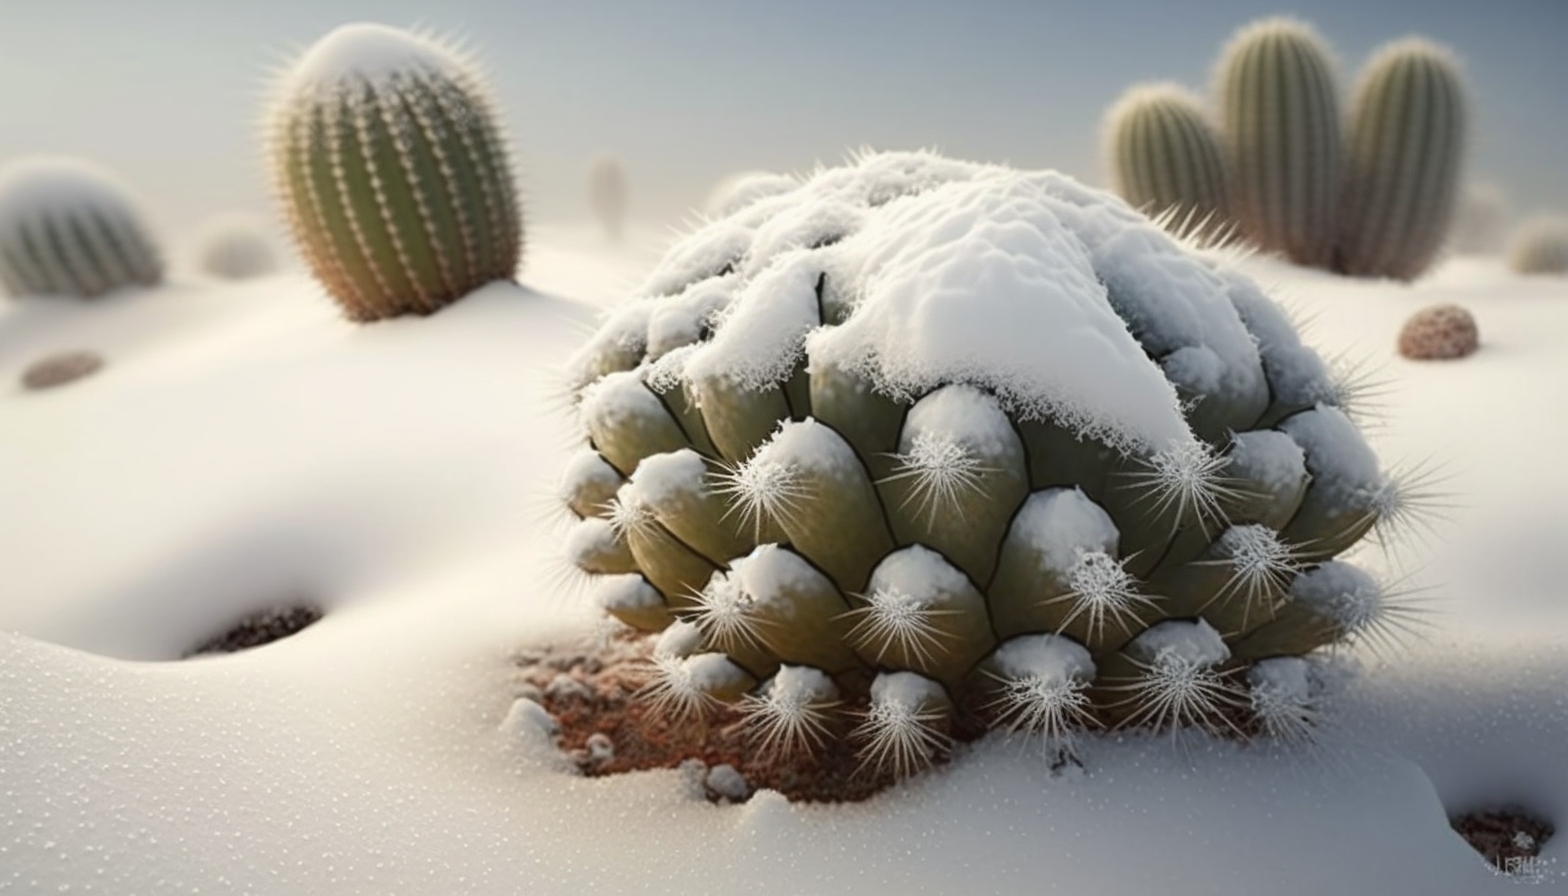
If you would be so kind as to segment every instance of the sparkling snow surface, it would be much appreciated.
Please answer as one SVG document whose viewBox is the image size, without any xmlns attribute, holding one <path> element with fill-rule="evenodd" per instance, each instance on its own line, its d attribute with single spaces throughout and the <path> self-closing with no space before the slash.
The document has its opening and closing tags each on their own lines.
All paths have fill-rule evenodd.
<svg viewBox="0 0 1568 896">
<path fill-rule="evenodd" d="M 1458 896 L 1510 891 L 1448 827 L 1444 811 L 1520 801 L 1568 828 L 1568 601 L 1560 573 L 1568 548 L 1568 424 L 1552 396 L 1568 376 L 1568 281 L 1514 278 L 1496 261 L 1456 260 L 1415 286 L 1351 282 L 1256 259 L 1247 269 L 1314 322 L 1309 343 L 1374 359 L 1385 385 L 1375 442 L 1386 462 L 1436 462 L 1454 499 L 1430 533 L 1359 557 L 1386 577 L 1412 570 L 1431 609 L 1425 640 L 1357 660 L 1365 667 L 1333 698 L 1325 742 L 1312 751 L 1182 738 L 1083 739 L 1084 769 L 1052 774 L 1035 745 L 988 739 L 939 770 L 857 806 L 791 805 L 771 791 L 723 808 L 693 797 L 676 770 L 590 780 L 568 774 L 547 748 L 548 722 L 519 696 L 511 656 L 530 644 L 591 631 L 599 614 L 563 566 L 555 483 L 576 447 L 561 367 L 632 262 L 616 250 L 533 242 L 526 284 L 585 302 L 496 285 L 432 317 L 351 327 L 310 282 L 290 274 L 239 284 L 123 293 L 97 302 L 17 301 L 0 310 L 0 893 L 779 893 L 1412 894 Z M 1414 309 L 1443 300 L 1466 303 L 1481 324 L 1482 350 L 1465 361 L 1418 364 L 1393 355 L 1398 324 Z M 320 602 L 327 618 L 297 636 L 247 653 L 172 663 L 180 652 L 248 612 L 299 596 Z M 15 381 L 30 360 L 63 348 L 101 351 L 105 368 L 54 392 L 23 393 Z M 1568 834 L 1558 834 L 1543 857 L 1557 887 L 1568 879 Z"/>
</svg>

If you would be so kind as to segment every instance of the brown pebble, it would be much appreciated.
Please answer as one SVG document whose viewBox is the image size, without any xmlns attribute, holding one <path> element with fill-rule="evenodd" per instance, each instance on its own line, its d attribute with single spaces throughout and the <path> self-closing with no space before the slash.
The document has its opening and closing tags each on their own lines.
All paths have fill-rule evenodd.
<svg viewBox="0 0 1568 896">
<path fill-rule="evenodd" d="M 68 383 L 89 375 L 102 367 L 104 362 L 100 355 L 86 351 L 68 351 L 47 356 L 29 365 L 22 374 L 21 383 L 25 389 L 35 391 L 54 387 Z"/>
<path fill-rule="evenodd" d="M 1398 350 L 1401 355 L 1412 360 L 1450 360 L 1464 357 L 1474 352 L 1479 344 L 1478 329 L 1472 314 L 1462 307 L 1452 304 L 1429 306 L 1417 312 L 1406 321 L 1398 336 Z"/>
</svg>

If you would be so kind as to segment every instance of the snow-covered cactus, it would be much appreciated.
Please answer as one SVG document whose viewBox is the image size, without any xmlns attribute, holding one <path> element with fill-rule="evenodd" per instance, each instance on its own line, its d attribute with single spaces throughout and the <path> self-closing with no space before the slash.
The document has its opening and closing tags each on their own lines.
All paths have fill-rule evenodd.
<svg viewBox="0 0 1568 896">
<path fill-rule="evenodd" d="M 467 58 L 427 37 L 376 24 L 349 24 L 332 31 L 310 48 L 282 77 L 269 116 L 271 168 L 290 228 L 307 264 L 351 320 L 370 321 L 406 314 L 430 314 L 488 282 L 513 277 L 520 258 L 522 229 L 508 152 L 478 70 Z"/>
<path fill-rule="evenodd" d="M 595 215 L 611 241 L 619 241 L 623 233 L 628 204 L 626 175 L 623 164 L 615 156 L 598 156 L 590 163 L 587 180 L 589 199 Z"/>
<path fill-rule="evenodd" d="M 1334 60 L 1326 43 L 1311 26 L 1289 18 L 1273 18 L 1250 24 L 1236 33 L 1224 50 L 1216 74 L 1216 93 L 1221 112 L 1221 129 L 1235 177 L 1235 213 L 1245 234 L 1265 250 L 1279 251 L 1298 264 L 1328 268 L 1333 261 L 1336 213 L 1340 199 L 1344 156 Z"/>
<path fill-rule="evenodd" d="M 265 226 L 250 215 L 239 213 L 230 213 L 215 217 L 204 223 L 195 245 L 195 266 L 204 275 L 223 280 L 243 280 L 267 275 L 277 271 L 278 264 L 272 241 Z"/>
<path fill-rule="evenodd" d="M 1535 274 L 1568 275 L 1568 217 L 1553 215 L 1540 215 L 1527 221 L 1519 227 L 1510 239 L 1509 254 L 1509 266 L 1517 273 L 1530 275 Z"/>
<path fill-rule="evenodd" d="M 1116 192 L 1129 202 L 1181 234 L 1222 234 L 1228 227 L 1231 204 L 1229 178 L 1219 134 L 1205 114 L 1200 101 L 1188 91 L 1175 84 L 1156 84 L 1131 87 L 1107 112 L 1105 128 L 1105 152 Z"/>
<path fill-rule="evenodd" d="M 1422 273 L 1439 253 L 1450 226 L 1457 199 L 1466 131 L 1466 104 L 1460 66 L 1449 51 L 1421 38 L 1406 38 L 1379 49 L 1364 67 L 1353 95 L 1347 137 L 1346 165 L 1335 269 L 1350 275 L 1412 279 Z"/>
<path fill-rule="evenodd" d="M 163 260 L 138 207 L 124 187 L 113 176 L 87 161 L 60 157 L 31 157 L 11 163 L 0 174 L 0 280 L 12 296 L 57 295 L 90 298 L 127 286 L 152 286 L 162 281 Z"/>
<path fill-rule="evenodd" d="M 573 561 L 596 578 L 600 605 L 631 627 L 661 632 L 651 693 L 672 711 L 730 702 L 751 716 L 763 747 L 811 750 L 828 738 L 858 738 L 866 763 L 905 775 L 938 756 L 955 721 L 1042 734 L 1057 745 L 1086 725 L 1195 725 L 1294 730 L 1314 711 L 1305 675 L 1260 665 L 1348 640 L 1378 627 L 1381 594 L 1368 577 L 1332 559 L 1398 508 L 1397 492 L 1337 399 L 1343 393 L 1274 303 L 1242 275 L 1187 251 L 1121 200 L 1060 175 L 959 162 L 924 153 L 868 154 L 743 205 L 674 246 L 640 289 L 575 356 L 569 372 L 588 445 L 566 469 L 562 498 L 579 518 L 568 541 Z"/>
</svg>

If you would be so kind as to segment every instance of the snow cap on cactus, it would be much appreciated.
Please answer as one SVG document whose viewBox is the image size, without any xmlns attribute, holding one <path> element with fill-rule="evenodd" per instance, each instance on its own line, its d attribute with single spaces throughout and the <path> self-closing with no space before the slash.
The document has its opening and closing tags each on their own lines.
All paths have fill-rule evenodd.
<svg viewBox="0 0 1568 896">
<path fill-rule="evenodd" d="M 351 320 L 370 321 L 406 314 L 429 314 L 489 282 L 512 277 L 520 259 L 522 228 L 508 152 L 487 90 L 475 65 L 455 50 L 431 38 L 382 25 L 361 23 L 342 26 L 318 41 L 280 78 L 269 114 L 269 150 L 276 189 L 304 260 Z"/>
<path fill-rule="evenodd" d="M 695 711 L 720 700 L 751 716 L 765 745 L 803 751 L 845 730 L 867 765 L 898 776 L 936 760 L 961 717 L 1007 731 L 1040 733 L 1062 749 L 1073 728 L 1117 725 L 1246 729 L 1248 662 L 1303 654 L 1348 637 L 1353 627 L 1293 606 L 1295 578 L 1355 543 L 1378 518 L 1387 482 L 1359 432 L 1339 409 L 1324 367 L 1267 297 L 1240 274 L 1186 249 L 1123 201 L 1054 172 L 1027 172 L 909 152 L 866 153 L 754 199 L 682 240 L 569 363 L 590 452 L 574 458 L 561 494 L 584 520 L 568 545 L 585 571 L 607 576 L 600 603 L 629 626 L 666 633 L 650 692 L 669 707 Z"/>
<path fill-rule="evenodd" d="M 0 281 L 12 296 L 59 295 L 90 298 L 127 286 L 152 286 L 162 281 L 164 263 L 139 208 L 127 189 L 112 175 L 93 163 L 66 157 L 38 156 L 14 161 L 0 171 Z"/>
</svg>

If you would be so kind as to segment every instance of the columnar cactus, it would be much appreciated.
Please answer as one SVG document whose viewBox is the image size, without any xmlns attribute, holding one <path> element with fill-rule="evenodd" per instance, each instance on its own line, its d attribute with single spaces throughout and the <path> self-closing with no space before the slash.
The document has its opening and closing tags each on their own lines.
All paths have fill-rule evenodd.
<svg viewBox="0 0 1568 896">
<path fill-rule="evenodd" d="M 1222 131 L 1236 180 L 1236 214 L 1247 234 L 1264 249 L 1278 251 L 1299 264 L 1328 268 L 1333 258 L 1336 209 L 1340 199 L 1343 158 L 1335 65 L 1328 46 L 1313 28 L 1296 20 L 1277 18 L 1256 22 L 1237 32 L 1223 52 L 1217 71 L 1216 95 L 1221 108 Z"/>
<path fill-rule="evenodd" d="M 588 188 L 590 203 L 606 234 L 613 241 L 619 241 L 623 233 L 627 209 L 627 187 L 625 169 L 620 160 L 612 156 L 598 156 L 590 163 L 588 174 Z"/>
<path fill-rule="evenodd" d="M 163 261 L 142 215 L 126 189 L 115 178 L 97 166 L 72 158 L 34 157 L 14 162 L 0 172 L 0 281 L 13 296 L 56 295 L 91 298 L 126 286 L 155 286 L 163 277 Z"/>
<path fill-rule="evenodd" d="M 810 750 L 830 737 L 857 737 L 867 764 L 906 775 L 938 756 L 956 719 L 1043 735 L 1059 746 L 1085 725 L 1224 726 L 1302 735 L 1312 717 L 1314 692 L 1304 655 L 1378 629 L 1386 597 L 1369 576 L 1334 558 L 1400 508 L 1397 491 L 1338 402 L 1341 390 L 1270 299 L 1241 275 L 1185 251 L 1128 205 L 1054 172 L 1021 172 L 916 153 L 869 155 L 747 204 L 675 245 L 642 288 L 575 356 L 570 370 L 588 446 L 568 466 L 562 492 L 578 521 L 567 546 L 576 565 L 595 576 L 603 609 L 632 627 L 659 633 L 649 694 L 671 711 L 696 711 L 719 700 L 747 712 L 763 748 Z"/>
<path fill-rule="evenodd" d="M 1106 153 L 1116 192 L 1134 206 L 1154 217 L 1168 216 L 1181 233 L 1220 234 L 1227 228 L 1230 215 L 1230 179 L 1219 134 L 1209 121 L 1196 97 L 1176 84 L 1139 85 L 1127 91 L 1107 113 L 1105 129 Z"/>
<path fill-rule="evenodd" d="M 1549 215 L 1541 215 L 1527 221 L 1519 227 L 1510 240 L 1509 255 L 1509 265 L 1515 272 L 1523 274 L 1568 274 L 1568 217 Z"/>
<path fill-rule="evenodd" d="M 243 280 L 267 275 L 277 270 L 277 261 L 271 240 L 264 226 L 248 215 L 233 213 L 212 218 L 202 226 L 195 250 L 195 265 L 202 274 L 222 280 Z"/>
<path fill-rule="evenodd" d="M 380 25 L 355 24 L 338 27 L 307 51 L 281 80 L 269 117 L 271 167 L 286 216 L 306 263 L 351 320 L 370 321 L 406 314 L 430 314 L 488 282 L 512 277 L 520 259 L 522 230 L 508 153 L 486 89 L 474 65 L 432 39 Z"/>
<path fill-rule="evenodd" d="M 1437 256 L 1449 231 L 1458 191 L 1466 128 L 1465 96 L 1458 65 L 1451 53 L 1421 38 L 1410 38 L 1384 46 L 1369 60 L 1361 75 L 1352 100 L 1348 135 L 1345 181 L 1340 213 L 1336 270 L 1353 275 L 1414 279 Z"/>
</svg>

